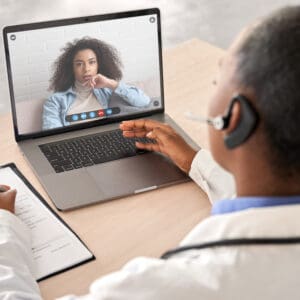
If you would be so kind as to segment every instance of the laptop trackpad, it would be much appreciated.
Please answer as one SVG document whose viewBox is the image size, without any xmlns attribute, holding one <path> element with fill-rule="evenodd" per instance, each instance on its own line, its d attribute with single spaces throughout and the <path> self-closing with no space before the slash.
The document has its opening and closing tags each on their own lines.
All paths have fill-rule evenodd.
<svg viewBox="0 0 300 300">
<path fill-rule="evenodd" d="M 66 210 L 71 208 L 78 207 L 89 204 L 97 202 L 102 199 L 107 197 L 106 196 L 99 186 L 97 186 L 86 171 L 86 169 L 80 169 L 78 170 L 74 170 L 70 172 L 56 173 L 47 175 L 42 178 L 45 184 L 48 193 L 59 210 Z"/>
<path fill-rule="evenodd" d="M 105 194 L 111 197 L 123 196 L 128 194 L 132 194 L 137 191 L 149 188 L 149 189 L 168 184 L 178 180 L 179 181 L 188 180 L 188 177 L 182 172 L 166 158 L 161 155 L 154 153 L 149 153 L 105 163 L 87 168 L 87 171 L 96 182 L 101 189 L 105 191 Z"/>
</svg>

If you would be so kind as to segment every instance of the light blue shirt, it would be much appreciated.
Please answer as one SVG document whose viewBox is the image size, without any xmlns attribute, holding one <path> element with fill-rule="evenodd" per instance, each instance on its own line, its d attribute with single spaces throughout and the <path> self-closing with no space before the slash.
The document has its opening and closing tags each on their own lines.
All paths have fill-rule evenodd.
<svg viewBox="0 0 300 300">
<path fill-rule="evenodd" d="M 59 92 L 55 93 L 48 98 L 44 104 L 43 109 L 43 130 L 61 127 L 66 126 L 71 124 L 66 120 L 66 116 L 72 104 L 76 98 L 76 93 L 71 86 L 69 89 L 63 92 Z M 94 88 L 93 92 L 97 100 L 103 109 L 109 108 L 109 101 L 113 93 L 118 95 L 131 106 L 140 107 L 147 107 L 150 103 L 150 98 L 141 90 L 123 83 L 119 81 L 118 87 L 113 91 L 107 88 L 95 89 Z"/>
<path fill-rule="evenodd" d="M 273 196 L 269 197 L 240 197 L 233 199 L 226 199 L 218 201 L 212 205 L 211 215 L 223 214 L 235 212 L 251 208 L 257 208 L 273 206 L 286 205 L 291 205 L 300 204 L 300 196 Z"/>
</svg>

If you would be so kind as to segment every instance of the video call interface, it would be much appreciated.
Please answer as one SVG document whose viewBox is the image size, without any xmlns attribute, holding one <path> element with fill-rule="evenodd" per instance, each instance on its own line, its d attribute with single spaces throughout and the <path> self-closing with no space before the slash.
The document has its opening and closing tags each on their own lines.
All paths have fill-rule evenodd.
<svg viewBox="0 0 300 300">
<path fill-rule="evenodd" d="M 161 97 L 157 15 L 149 15 L 45 28 L 25 31 L 11 32 L 7 36 L 9 51 L 11 74 L 15 108 L 19 134 L 30 134 L 98 120 L 132 115 L 162 108 Z"/>
</svg>

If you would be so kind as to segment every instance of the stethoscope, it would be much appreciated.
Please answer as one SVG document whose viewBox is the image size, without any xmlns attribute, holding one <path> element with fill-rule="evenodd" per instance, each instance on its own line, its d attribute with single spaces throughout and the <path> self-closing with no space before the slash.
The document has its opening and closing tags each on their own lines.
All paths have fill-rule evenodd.
<svg viewBox="0 0 300 300">
<path fill-rule="evenodd" d="M 211 248 L 229 247 L 244 246 L 254 246 L 254 245 L 258 246 L 279 245 L 279 246 L 288 245 L 300 244 L 300 237 L 285 237 L 271 238 L 266 237 L 262 238 L 247 238 L 225 239 L 195 244 L 184 246 L 179 247 L 168 251 L 164 253 L 161 257 L 161 259 L 168 259 L 172 256 L 180 253 L 192 250 L 201 250 Z"/>
</svg>

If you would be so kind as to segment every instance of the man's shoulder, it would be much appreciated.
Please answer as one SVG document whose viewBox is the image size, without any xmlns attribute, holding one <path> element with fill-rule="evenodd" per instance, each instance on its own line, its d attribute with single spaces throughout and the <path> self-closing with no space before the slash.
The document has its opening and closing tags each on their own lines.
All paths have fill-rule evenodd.
<svg viewBox="0 0 300 300">
<path fill-rule="evenodd" d="M 181 245 L 208 242 L 233 238 L 238 239 L 242 238 L 265 237 L 277 235 L 277 236 L 286 237 L 294 235 L 300 236 L 299 218 L 300 210 L 300 205 L 286 205 L 266 207 L 252 208 L 236 212 L 216 215 L 211 216 L 205 219 L 194 228 L 186 237 L 182 242 Z M 285 219 L 285 226 L 282 226 L 282 220 Z"/>
</svg>

